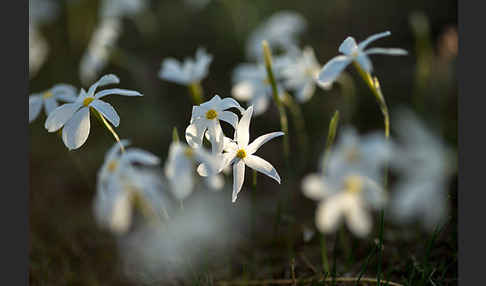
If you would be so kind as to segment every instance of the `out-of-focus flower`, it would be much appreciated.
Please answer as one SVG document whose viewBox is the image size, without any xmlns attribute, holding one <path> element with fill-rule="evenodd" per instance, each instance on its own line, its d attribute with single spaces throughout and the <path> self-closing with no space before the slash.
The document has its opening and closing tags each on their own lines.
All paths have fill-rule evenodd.
<svg viewBox="0 0 486 286">
<path fill-rule="evenodd" d="M 91 82 L 100 75 L 101 72 L 108 62 L 113 48 L 118 38 L 121 33 L 122 27 L 121 19 L 117 18 L 106 18 L 97 26 L 91 39 L 87 49 L 81 59 L 79 68 L 80 78 L 84 84 Z"/>
<path fill-rule="evenodd" d="M 354 61 L 357 62 L 364 71 L 371 73 L 373 69 L 372 63 L 368 56 L 372 54 L 399 55 L 406 55 L 407 51 L 396 48 L 371 48 L 365 51 L 364 49 L 372 42 L 384 37 L 391 35 L 391 32 L 388 31 L 376 34 L 369 37 L 358 45 L 353 37 L 347 37 L 339 47 L 339 51 L 345 55 L 340 55 L 333 58 L 328 62 L 327 62 L 319 73 L 318 80 L 321 84 L 329 84 L 335 81 L 339 74 L 345 69 L 347 65 Z"/>
<path fill-rule="evenodd" d="M 87 92 L 82 89 L 75 102 L 63 104 L 50 113 L 45 123 L 45 128 L 50 132 L 54 132 L 62 128 L 62 138 L 64 143 L 69 150 L 77 149 L 84 144 L 88 137 L 90 129 L 90 109 L 92 108 L 99 112 L 100 116 L 104 116 L 108 121 L 116 127 L 119 125 L 120 118 L 116 111 L 110 104 L 100 100 L 103 97 L 112 94 L 116 94 L 126 96 L 142 96 L 142 94 L 136 91 L 116 88 L 103 90 L 95 93 L 97 87 L 106 85 L 119 83 L 119 79 L 116 75 L 110 74 L 102 77 L 90 87 Z"/>
<path fill-rule="evenodd" d="M 259 59 L 263 58 L 262 43 L 263 40 L 267 40 L 272 49 L 281 49 L 284 51 L 289 51 L 295 49 L 298 45 L 298 36 L 307 28 L 307 22 L 303 16 L 293 11 L 280 11 L 271 16 L 263 23 L 254 30 L 247 41 L 246 49 L 247 57 L 250 59 Z"/>
<path fill-rule="evenodd" d="M 188 85 L 199 82 L 207 76 L 210 64 L 213 58 L 210 54 L 206 53 L 205 48 L 197 48 L 195 59 L 190 58 L 186 58 L 183 63 L 173 58 L 168 58 L 163 61 L 161 68 L 159 72 L 159 77 L 168 81 L 174 82 L 183 85 Z"/>
<path fill-rule="evenodd" d="M 186 129 L 185 134 L 186 140 L 189 145 L 194 148 L 197 148 L 202 146 L 204 135 L 207 129 L 210 140 L 213 154 L 217 154 L 221 152 L 223 148 L 223 139 L 224 135 L 220 125 L 220 119 L 230 124 L 234 128 L 236 128 L 238 121 L 238 116 L 232 112 L 225 110 L 231 108 L 236 108 L 243 112 L 243 110 L 238 102 L 231 98 L 226 98 L 222 99 L 216 94 L 212 99 L 197 106 L 193 106 L 190 124 Z"/>
<path fill-rule="evenodd" d="M 172 192 L 178 200 L 183 200 L 190 195 L 194 187 L 194 174 L 195 166 L 198 162 L 205 165 L 208 176 L 208 180 L 207 182 L 210 187 L 215 187 L 216 190 L 220 189 L 221 185 L 217 185 L 215 186 L 211 180 L 216 180 L 212 177 L 216 175 L 216 171 L 218 164 L 215 157 L 210 154 L 200 147 L 198 148 L 192 148 L 182 143 L 173 142 L 170 147 L 168 159 L 165 166 L 165 174 L 169 181 Z"/>
<path fill-rule="evenodd" d="M 266 175 L 275 180 L 280 184 L 280 177 L 274 167 L 268 162 L 257 156 L 253 155 L 263 144 L 276 137 L 284 135 L 284 132 L 274 132 L 263 135 L 257 138 L 249 145 L 249 127 L 253 110 L 253 106 L 250 106 L 243 114 L 239 122 L 235 132 L 234 144 L 226 144 L 225 147 L 227 152 L 223 153 L 224 160 L 223 169 L 226 165 L 233 164 L 233 186 L 232 203 L 236 202 L 237 196 L 241 189 L 244 181 L 245 165 L 261 173 Z"/>
<path fill-rule="evenodd" d="M 49 115 L 54 109 L 58 107 L 58 101 L 73 102 L 76 100 L 77 94 L 77 90 L 74 86 L 67 84 L 56 84 L 51 88 L 47 90 L 40 93 L 34 93 L 29 96 L 29 123 L 36 119 L 40 113 L 43 105 L 46 115 Z"/>
<path fill-rule="evenodd" d="M 148 4 L 146 0 L 103 0 L 101 4 L 100 13 L 100 18 L 113 17 L 120 18 L 124 16 L 131 16 L 136 14 L 147 8 Z"/>
<path fill-rule="evenodd" d="M 327 90 L 331 88 L 331 84 L 320 84 L 317 80 L 317 76 L 322 66 L 318 62 L 315 56 L 314 51 L 311 47 L 305 47 L 303 51 L 296 56 L 290 55 L 290 62 L 282 68 L 280 72 L 284 80 L 283 83 L 287 89 L 295 91 L 295 95 L 298 101 L 302 103 L 307 101 L 314 95 L 316 83 L 322 88 Z"/>
<path fill-rule="evenodd" d="M 133 209 L 137 205 L 145 215 L 157 217 L 162 217 L 167 215 L 162 192 L 162 184 L 158 175 L 148 170 L 134 166 L 135 163 L 144 166 L 154 166 L 158 165 L 160 161 L 158 157 L 146 151 L 136 148 L 130 148 L 125 150 L 125 152 L 121 152 L 121 146 L 125 147 L 129 144 L 128 140 L 123 140 L 114 145 L 105 155 L 105 160 L 98 173 L 97 184 L 97 191 L 94 203 L 94 211 L 95 217 L 100 225 L 107 228 L 116 233 L 123 233 L 127 231 L 131 225 Z"/>
<path fill-rule="evenodd" d="M 451 174 L 455 169 L 453 165 L 454 161 L 451 152 L 439 138 L 432 134 L 416 116 L 410 110 L 400 110 L 395 112 L 397 120 L 394 124 L 400 145 L 390 162 L 390 166 L 398 172 L 399 178 L 393 194 L 389 211 L 394 219 L 401 223 L 408 223 L 416 220 L 421 222 L 427 229 L 432 230 L 445 219 L 448 211 L 448 203 L 447 199 L 448 181 Z"/>
</svg>

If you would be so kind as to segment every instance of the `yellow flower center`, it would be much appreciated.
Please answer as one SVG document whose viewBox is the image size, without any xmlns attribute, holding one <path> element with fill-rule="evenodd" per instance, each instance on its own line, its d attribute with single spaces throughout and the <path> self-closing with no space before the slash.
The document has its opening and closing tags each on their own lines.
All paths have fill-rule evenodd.
<svg viewBox="0 0 486 286">
<path fill-rule="evenodd" d="M 113 160 L 109 162 L 107 166 L 107 168 L 109 172 L 114 172 L 118 166 L 118 162 L 115 160 Z"/>
<path fill-rule="evenodd" d="M 190 148 L 186 148 L 184 152 L 184 155 L 187 157 L 192 157 L 194 153 L 192 149 Z"/>
<path fill-rule="evenodd" d="M 49 98 L 53 96 L 53 93 L 49 91 L 47 91 L 43 93 L 43 99 L 45 99 Z"/>
<path fill-rule="evenodd" d="M 358 176 L 354 175 L 350 175 L 345 179 L 345 183 L 344 183 L 346 191 L 350 193 L 354 193 L 355 194 L 361 192 L 363 186 L 363 182 L 361 178 Z"/>
<path fill-rule="evenodd" d="M 213 109 L 209 109 L 211 110 L 208 110 L 206 114 L 206 118 L 210 120 L 215 119 L 218 115 L 218 113 Z"/>
<path fill-rule="evenodd" d="M 83 105 L 86 107 L 88 107 L 90 103 L 94 100 L 94 97 L 86 97 L 83 101 Z"/>
<path fill-rule="evenodd" d="M 237 151 L 236 157 L 240 158 L 241 159 L 245 158 L 246 157 L 246 153 L 245 150 L 241 149 Z"/>
</svg>

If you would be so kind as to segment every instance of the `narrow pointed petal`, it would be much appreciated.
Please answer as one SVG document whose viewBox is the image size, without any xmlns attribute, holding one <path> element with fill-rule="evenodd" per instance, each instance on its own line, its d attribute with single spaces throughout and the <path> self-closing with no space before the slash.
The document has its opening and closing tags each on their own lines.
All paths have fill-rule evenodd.
<svg viewBox="0 0 486 286">
<path fill-rule="evenodd" d="M 48 97 L 50 98 L 46 98 L 42 101 L 44 101 L 44 105 L 46 112 L 46 114 L 50 114 L 53 111 L 59 106 L 55 98 L 53 97 Z"/>
<path fill-rule="evenodd" d="M 203 123 L 204 122 L 198 121 L 192 124 L 191 124 L 186 128 L 185 135 L 187 143 L 193 148 L 196 148 L 202 146 L 204 133 L 206 131 L 207 127 L 208 126 Z"/>
<path fill-rule="evenodd" d="M 407 55 L 408 53 L 407 51 L 399 48 L 371 48 L 367 50 L 364 53 L 368 55 L 373 54 L 396 55 L 396 56 L 403 55 Z"/>
<path fill-rule="evenodd" d="M 373 69 L 372 63 L 368 56 L 366 54 L 362 53 L 356 58 L 356 60 L 363 70 L 364 70 L 369 73 L 371 73 Z"/>
<path fill-rule="evenodd" d="M 99 87 L 104 86 L 110 84 L 118 84 L 120 81 L 118 77 L 116 75 L 112 74 L 108 74 L 103 76 L 96 82 L 92 85 L 90 87 L 87 92 L 88 96 L 94 96 L 95 90 Z"/>
<path fill-rule="evenodd" d="M 236 108 L 241 112 L 245 111 L 244 110 L 236 100 L 232 98 L 228 97 L 226 97 L 221 100 L 219 104 L 222 111 L 230 108 Z"/>
<path fill-rule="evenodd" d="M 121 152 L 121 146 L 126 147 L 130 144 L 130 141 L 126 139 L 123 139 L 119 141 L 121 142 L 116 142 L 106 153 L 105 158 L 105 162 L 107 162 L 114 158 L 118 153 L 120 150 Z"/>
<path fill-rule="evenodd" d="M 357 46 L 357 44 L 354 38 L 352 37 L 347 37 L 342 43 L 339 47 L 339 52 L 340 52 L 346 55 L 350 55 L 352 52 L 356 50 Z"/>
<path fill-rule="evenodd" d="M 280 132 L 274 132 L 270 133 L 260 136 L 253 141 L 252 143 L 247 146 L 246 150 L 247 154 L 251 155 L 252 154 L 256 152 L 261 146 L 270 140 L 277 137 L 285 135 L 283 134 L 285 133 L 278 131 Z"/>
<path fill-rule="evenodd" d="M 343 218 L 343 207 L 341 201 L 341 197 L 338 195 L 330 198 L 326 200 L 320 202 L 316 211 L 316 226 L 321 232 L 326 233 L 330 233 L 335 232 L 337 228 L 340 224 Z"/>
<path fill-rule="evenodd" d="M 104 116 L 111 123 L 117 128 L 120 122 L 120 118 L 116 111 L 109 103 L 96 99 L 94 100 L 93 100 L 89 106 L 94 108 Z"/>
<path fill-rule="evenodd" d="M 352 200 L 349 200 L 349 204 L 346 209 L 345 217 L 346 223 L 350 230 L 356 235 L 360 237 L 364 237 L 370 232 L 372 225 L 372 220 L 368 212 L 364 208 L 358 199 L 356 198 Z"/>
<path fill-rule="evenodd" d="M 131 149 L 127 150 L 123 156 L 123 158 L 129 162 L 135 162 L 140 163 L 146 165 L 156 165 L 160 163 L 160 159 L 158 157 L 151 153 L 141 149 L 137 148 L 129 148 Z"/>
<path fill-rule="evenodd" d="M 257 156 L 253 155 L 246 155 L 248 156 L 243 159 L 247 166 L 261 173 L 266 175 L 275 180 L 280 184 L 281 180 L 276 170 L 270 163 L 263 159 Z"/>
<path fill-rule="evenodd" d="M 337 56 L 332 59 L 324 65 L 324 66 L 319 73 L 317 79 L 318 82 L 325 85 L 333 83 L 339 75 L 346 67 L 351 61 L 349 57 L 340 55 L 342 56 Z"/>
<path fill-rule="evenodd" d="M 330 192 L 329 190 L 329 186 L 326 185 L 321 175 L 319 174 L 310 174 L 305 177 L 302 181 L 301 187 L 303 191 L 303 194 L 307 197 L 314 200 L 320 200 L 324 199 L 328 196 Z"/>
<path fill-rule="evenodd" d="M 211 120 L 211 121 L 208 126 L 208 131 L 211 144 L 212 154 L 218 154 L 222 152 L 224 147 L 224 134 L 218 121 L 216 120 Z"/>
<path fill-rule="evenodd" d="M 115 94 L 125 96 L 143 96 L 140 92 L 132 90 L 122 89 L 115 88 L 113 89 L 106 89 L 96 93 L 95 98 L 99 99 L 103 97 L 108 95 Z"/>
<path fill-rule="evenodd" d="M 44 127 L 49 131 L 47 132 L 53 132 L 59 130 L 74 114 L 83 104 L 77 103 L 68 103 L 60 106 L 50 113 L 46 120 Z"/>
<path fill-rule="evenodd" d="M 90 112 L 88 107 L 83 107 L 75 113 L 73 117 L 66 123 L 62 131 L 62 138 L 67 148 L 70 150 L 76 149 L 82 146 L 86 141 L 88 137 L 90 129 L 90 117 L 89 119 Z"/>
<path fill-rule="evenodd" d="M 29 97 L 29 123 L 36 119 L 40 112 L 42 108 L 43 101 L 41 96 L 39 95 L 34 95 Z"/>
<path fill-rule="evenodd" d="M 180 84 L 188 84 L 189 82 L 189 75 L 183 71 L 182 66 L 179 61 L 173 58 L 166 58 L 162 63 L 161 69 L 160 69 L 159 73 L 159 77 L 168 81 L 171 81 Z"/>
<path fill-rule="evenodd" d="M 169 181 L 170 189 L 174 195 L 178 200 L 183 200 L 189 196 L 194 186 L 193 177 L 193 162 L 182 153 L 183 151 L 181 147 L 175 146 L 175 147 L 173 152 L 170 152 L 172 156 L 167 162 L 165 169 L 165 174 Z"/>
<path fill-rule="evenodd" d="M 124 190 L 122 189 L 116 196 L 110 216 L 110 223 L 109 225 L 111 230 L 117 233 L 125 233 L 129 228 L 131 224 L 132 216 L 132 206 L 129 194 Z"/>
<path fill-rule="evenodd" d="M 57 84 L 52 87 L 50 91 L 51 91 L 56 99 L 68 102 L 73 102 L 76 100 L 77 94 L 77 90 L 74 86 L 67 84 Z"/>
<path fill-rule="evenodd" d="M 232 125 L 232 127 L 236 129 L 236 128 L 238 124 L 238 116 L 232 112 L 228 111 L 223 111 L 218 115 L 218 119 L 222 120 Z"/>
<path fill-rule="evenodd" d="M 218 166 L 217 157 L 213 156 L 207 152 L 202 148 L 195 148 L 194 151 L 195 158 L 198 162 L 202 163 L 204 170 L 204 174 L 207 176 L 212 176 L 216 174 L 218 170 Z"/>
<path fill-rule="evenodd" d="M 241 190 L 244 181 L 245 171 L 245 163 L 242 161 L 244 160 L 240 160 L 234 164 L 233 165 L 233 185 L 232 202 L 235 203 L 237 199 L 238 194 Z"/>
<path fill-rule="evenodd" d="M 249 139 L 249 127 L 253 110 L 253 106 L 250 106 L 243 114 L 236 129 L 236 138 L 238 145 L 240 148 L 244 148 L 248 145 Z"/>
<path fill-rule="evenodd" d="M 390 31 L 386 31 L 381 33 L 375 34 L 369 37 L 363 41 L 358 44 L 358 48 L 361 50 L 365 49 L 370 43 L 384 37 L 391 35 L 391 33 Z"/>
</svg>

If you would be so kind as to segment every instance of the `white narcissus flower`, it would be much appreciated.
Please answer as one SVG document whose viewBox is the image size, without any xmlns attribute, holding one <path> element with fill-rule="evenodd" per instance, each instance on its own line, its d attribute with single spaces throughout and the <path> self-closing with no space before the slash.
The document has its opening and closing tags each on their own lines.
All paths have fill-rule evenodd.
<svg viewBox="0 0 486 286">
<path fill-rule="evenodd" d="M 194 171 L 197 163 L 202 163 L 206 168 L 208 179 L 207 183 L 211 187 L 215 187 L 215 189 L 220 189 L 221 185 L 218 186 L 214 178 L 218 164 L 215 157 L 214 157 L 202 148 L 192 148 L 184 143 L 173 142 L 170 147 L 168 159 L 165 166 L 165 175 L 167 176 L 173 195 L 179 200 L 183 200 L 190 195 L 194 187 Z"/>
<path fill-rule="evenodd" d="M 69 150 L 77 149 L 84 144 L 88 137 L 90 129 L 90 109 L 93 108 L 102 116 L 108 120 L 113 126 L 118 127 L 120 120 L 119 116 L 111 105 L 101 100 L 105 96 L 112 94 L 116 94 L 126 96 L 143 96 L 137 91 L 116 88 L 103 90 L 95 93 L 97 87 L 106 85 L 119 83 L 118 77 L 112 74 L 101 77 L 96 83 L 92 84 L 86 93 L 82 88 L 78 97 L 75 102 L 63 104 L 50 113 L 45 123 L 45 128 L 50 132 L 54 132 L 62 128 L 62 138 L 64 143 Z"/>
<path fill-rule="evenodd" d="M 29 123 L 36 119 L 40 113 L 43 106 L 46 114 L 49 115 L 54 109 L 58 107 L 58 101 L 70 102 L 74 102 L 77 97 L 77 90 L 74 86 L 67 84 L 56 84 L 51 88 L 43 92 L 39 93 L 34 93 L 29 96 Z"/>
<path fill-rule="evenodd" d="M 241 111 L 244 110 L 234 98 L 225 98 L 221 99 L 217 94 L 212 99 L 197 106 L 193 106 L 190 124 L 186 129 L 185 134 L 187 143 L 193 148 L 202 147 L 204 135 L 207 129 L 210 140 L 213 154 L 221 153 L 223 146 L 223 139 L 224 135 L 220 125 L 220 119 L 230 124 L 234 128 L 236 128 L 238 121 L 238 116 L 232 112 L 225 110 L 232 108 L 236 108 Z"/>
<path fill-rule="evenodd" d="M 168 58 L 163 61 L 161 68 L 159 72 L 159 77 L 168 81 L 174 82 L 183 85 L 188 85 L 199 82 L 207 76 L 210 64 L 213 58 L 210 54 L 206 53 L 205 48 L 197 48 L 195 59 L 190 58 L 186 58 L 184 62 L 182 63 L 177 60 L 173 58 Z"/>
<path fill-rule="evenodd" d="M 391 32 L 388 31 L 376 34 L 369 37 L 358 45 L 353 37 L 347 37 L 339 47 L 339 51 L 345 55 L 340 55 L 333 58 L 328 62 L 324 66 L 319 73 L 318 80 L 321 84 L 330 84 L 335 81 L 341 72 L 345 69 L 347 65 L 354 61 L 365 71 L 371 74 L 373 67 L 368 55 L 374 54 L 397 55 L 406 55 L 407 51 L 396 48 L 371 48 L 365 51 L 364 49 L 372 42 L 384 37 L 391 35 Z"/>
<path fill-rule="evenodd" d="M 227 152 L 223 153 L 224 163 L 221 169 L 223 169 L 226 165 L 231 164 L 233 165 L 233 186 L 232 203 L 236 202 L 237 196 L 241 189 L 244 181 L 245 165 L 261 173 L 266 175 L 275 180 L 280 184 L 280 177 L 275 168 L 268 162 L 258 156 L 253 155 L 263 144 L 276 137 L 284 135 L 284 132 L 274 132 L 263 135 L 257 138 L 249 145 L 249 127 L 253 110 L 253 106 L 250 106 L 243 114 L 235 131 L 234 143 L 225 145 Z"/>
<path fill-rule="evenodd" d="M 125 150 L 125 152 L 121 152 L 121 146 L 125 147 L 129 144 L 127 140 L 123 140 L 119 143 L 117 143 L 105 154 L 105 160 L 98 173 L 97 182 L 97 190 L 94 205 L 94 212 L 97 222 L 102 226 L 107 228 L 116 233 L 123 233 L 127 231 L 131 225 L 133 209 L 137 202 L 139 207 L 143 208 L 142 213 L 155 216 L 166 216 L 166 209 L 164 203 L 165 199 L 161 191 L 162 187 L 159 175 L 142 168 L 133 166 L 136 163 L 145 166 L 154 166 L 158 165 L 160 161 L 158 157 L 146 151 L 136 148 L 130 148 Z"/>
<path fill-rule="evenodd" d="M 280 72 L 284 80 L 284 86 L 288 89 L 295 91 L 297 100 L 302 103 L 307 101 L 314 95 L 316 83 L 322 88 L 328 90 L 331 88 L 331 84 L 320 84 L 317 80 L 317 76 L 322 66 L 318 62 L 315 56 L 314 51 L 311 47 L 305 47 L 304 50 L 296 55 L 293 53 L 289 54 L 290 62 L 282 68 Z"/>
</svg>

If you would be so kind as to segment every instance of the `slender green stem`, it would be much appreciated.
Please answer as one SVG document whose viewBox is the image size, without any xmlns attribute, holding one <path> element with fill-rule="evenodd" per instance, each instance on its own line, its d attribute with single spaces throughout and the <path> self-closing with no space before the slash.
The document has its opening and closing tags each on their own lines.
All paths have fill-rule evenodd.
<svg viewBox="0 0 486 286">
<path fill-rule="evenodd" d="M 321 258 L 323 266 L 323 269 L 326 275 L 329 275 L 330 272 L 328 259 L 327 254 L 327 248 L 325 234 L 321 233 L 320 235 L 321 253 Z"/>
<path fill-rule="evenodd" d="M 307 156 L 306 156 L 308 148 L 308 137 L 305 129 L 305 122 L 302 111 L 300 107 L 293 99 L 288 93 L 284 93 L 282 101 L 289 109 L 292 115 L 293 121 L 298 134 L 297 139 L 298 137 L 298 142 L 300 146 L 300 150 L 302 160 L 306 160 Z"/>
<path fill-rule="evenodd" d="M 96 115 L 112 135 L 117 142 L 120 143 L 120 139 L 118 135 L 113 128 L 107 121 L 101 113 L 99 113 L 96 109 L 92 108 L 91 109 Z M 125 150 L 124 146 L 121 143 L 120 145 L 121 151 L 124 152 Z"/>
<path fill-rule="evenodd" d="M 200 105 L 203 101 L 203 90 L 201 85 L 200 82 L 193 82 L 188 86 L 189 92 L 195 105 Z"/>
<path fill-rule="evenodd" d="M 178 131 L 177 127 L 174 127 L 173 130 L 172 134 L 173 142 L 178 142 L 180 141 L 178 133 Z"/>
</svg>

